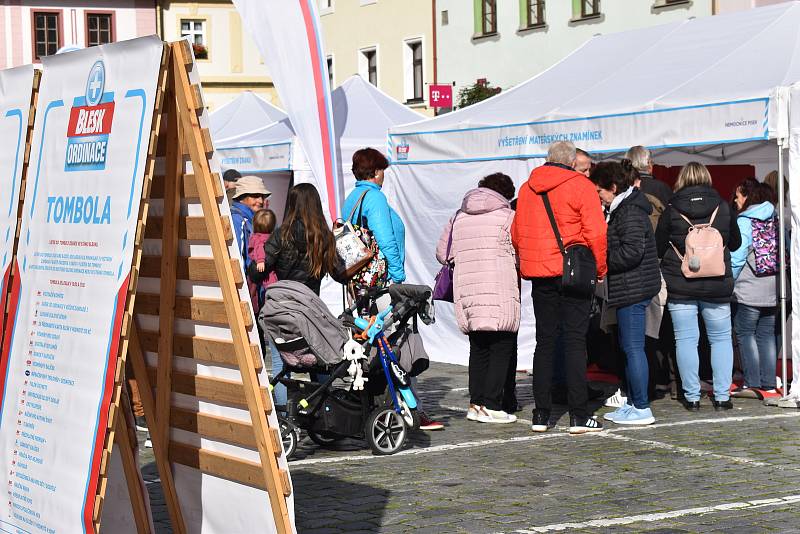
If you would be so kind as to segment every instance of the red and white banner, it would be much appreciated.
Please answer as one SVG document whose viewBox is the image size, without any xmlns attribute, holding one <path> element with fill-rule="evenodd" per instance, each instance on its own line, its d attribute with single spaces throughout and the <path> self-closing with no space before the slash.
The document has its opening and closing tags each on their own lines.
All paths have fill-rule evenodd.
<svg viewBox="0 0 800 534">
<path fill-rule="evenodd" d="M 327 203 L 332 219 L 337 218 L 342 197 L 342 188 L 337 178 L 333 121 L 327 64 L 323 51 L 323 46 L 316 0 L 233 0 L 260 52 L 268 69 L 281 101 L 304 150 L 322 197 L 323 204 Z"/>
</svg>

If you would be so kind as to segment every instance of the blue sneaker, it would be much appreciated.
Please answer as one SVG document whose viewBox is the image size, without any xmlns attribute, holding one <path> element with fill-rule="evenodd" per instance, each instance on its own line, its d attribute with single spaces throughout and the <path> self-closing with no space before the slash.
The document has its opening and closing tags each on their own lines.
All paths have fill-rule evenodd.
<svg viewBox="0 0 800 534">
<path fill-rule="evenodd" d="M 650 408 L 638 409 L 634 407 L 630 407 L 630 409 L 624 413 L 614 418 L 612 421 L 617 424 L 624 425 L 649 425 L 655 422 L 655 419 Z"/>
<path fill-rule="evenodd" d="M 622 406 L 611 412 L 604 414 L 603 417 L 605 420 L 614 422 L 616 418 L 621 417 L 631 409 L 634 407 L 625 402 Z"/>
</svg>

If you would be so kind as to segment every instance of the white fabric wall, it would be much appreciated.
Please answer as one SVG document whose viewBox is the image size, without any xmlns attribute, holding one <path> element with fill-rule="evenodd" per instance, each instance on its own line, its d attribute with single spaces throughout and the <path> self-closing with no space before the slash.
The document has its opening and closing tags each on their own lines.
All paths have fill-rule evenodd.
<svg viewBox="0 0 800 534">
<path fill-rule="evenodd" d="M 542 164 L 543 160 L 503 160 L 454 164 L 398 165 L 392 166 L 383 188 L 391 206 L 398 212 L 406 227 L 406 257 L 405 266 L 407 282 L 432 285 L 436 274 L 441 267 L 435 257 L 435 249 L 446 224 L 461 205 L 462 198 L 467 191 L 475 187 L 481 178 L 492 173 L 503 172 L 513 179 L 518 188 L 527 181 L 531 170 Z M 433 361 L 467 365 L 469 354 L 468 338 L 456 326 L 452 303 L 436 302 L 436 323 L 430 326 L 419 325 L 426 349 Z M 520 331 L 518 369 L 531 369 L 535 342 L 535 331 L 529 282 L 522 283 L 522 325 Z"/>
<path fill-rule="evenodd" d="M 800 270 L 800 86 L 792 87 L 790 99 L 790 114 L 789 157 L 788 173 L 789 177 L 789 209 L 791 213 L 791 258 L 790 262 L 792 283 L 790 290 L 791 297 L 794 304 L 789 322 L 793 325 L 800 325 Z M 796 399 L 800 399 L 800 328 L 792 326 L 790 335 L 791 343 L 791 357 L 793 377 L 790 395 Z"/>
</svg>

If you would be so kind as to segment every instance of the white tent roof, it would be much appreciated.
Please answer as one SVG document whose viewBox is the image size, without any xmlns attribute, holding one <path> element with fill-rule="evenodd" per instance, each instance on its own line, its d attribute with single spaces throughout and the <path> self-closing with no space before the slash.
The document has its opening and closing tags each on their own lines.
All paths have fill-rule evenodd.
<svg viewBox="0 0 800 534">
<path fill-rule="evenodd" d="M 221 141 L 231 137 L 239 137 L 246 133 L 261 129 L 266 125 L 284 120 L 288 117 L 282 110 L 250 91 L 244 91 L 237 98 L 210 114 L 210 128 L 213 139 Z"/>
<path fill-rule="evenodd" d="M 615 151 L 637 143 L 658 147 L 700 144 L 711 141 L 736 142 L 774 137 L 777 120 L 769 104 L 777 88 L 800 80 L 800 38 L 800 2 L 787 3 L 730 14 L 693 19 L 648 28 L 595 37 L 553 67 L 509 91 L 462 110 L 419 123 L 391 128 L 396 163 L 411 163 L 541 156 L 547 145 L 566 136 L 588 150 Z M 642 130 L 646 130 L 646 142 L 642 142 Z"/>
</svg>

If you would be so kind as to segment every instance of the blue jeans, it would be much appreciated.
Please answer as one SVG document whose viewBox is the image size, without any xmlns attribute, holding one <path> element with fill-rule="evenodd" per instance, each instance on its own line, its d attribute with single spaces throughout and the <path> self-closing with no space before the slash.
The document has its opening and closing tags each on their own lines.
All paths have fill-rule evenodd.
<svg viewBox="0 0 800 534">
<path fill-rule="evenodd" d="M 713 303 L 701 301 L 668 302 L 668 308 L 672 318 L 676 342 L 677 362 L 686 401 L 694 402 L 700 399 L 699 362 L 698 347 L 700 331 L 698 321 L 698 309 L 702 315 L 711 347 L 711 363 L 713 372 L 714 396 L 715 401 L 724 401 L 729 399 L 732 379 L 733 357 L 730 304 Z"/>
<path fill-rule="evenodd" d="M 774 389 L 776 385 L 777 344 L 775 327 L 776 323 L 776 312 L 775 307 L 756 307 L 738 304 L 734 318 L 734 325 L 739 344 L 745 379 L 745 386 L 753 388 Z"/>
<path fill-rule="evenodd" d="M 284 369 L 283 361 L 277 348 L 271 337 L 265 333 L 266 340 L 271 353 L 271 366 L 272 378 Z M 276 384 L 272 392 L 273 398 L 276 406 L 281 406 L 284 411 L 288 401 L 286 385 L 280 384 Z"/>
<path fill-rule="evenodd" d="M 620 345 L 626 356 L 626 366 L 627 390 L 631 404 L 638 409 L 644 409 L 649 408 L 648 386 L 649 378 L 649 371 L 647 357 L 644 349 L 645 345 L 645 311 L 651 299 L 647 299 L 640 302 L 616 309 Z"/>
</svg>

